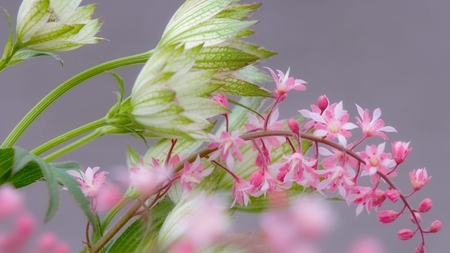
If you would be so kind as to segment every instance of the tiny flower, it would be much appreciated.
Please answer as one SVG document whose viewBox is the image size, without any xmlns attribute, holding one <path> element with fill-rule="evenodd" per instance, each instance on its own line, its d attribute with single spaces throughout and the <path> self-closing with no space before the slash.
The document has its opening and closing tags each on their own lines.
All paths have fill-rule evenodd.
<svg viewBox="0 0 450 253">
<path fill-rule="evenodd" d="M 307 89 L 304 85 L 307 83 L 303 80 L 299 79 L 294 79 L 294 77 L 289 77 L 290 68 L 289 67 L 285 75 L 281 70 L 277 70 L 278 74 L 278 77 L 277 74 L 271 69 L 266 67 L 270 72 L 272 76 L 272 77 L 276 84 L 276 88 L 274 91 L 274 96 L 277 100 L 282 101 L 287 97 L 287 94 L 290 90 L 295 89 L 293 90 L 303 91 Z"/>
<path fill-rule="evenodd" d="M 427 230 L 431 233 L 435 233 L 440 231 L 442 227 L 442 222 L 438 220 L 434 220 L 436 221 L 433 221 L 429 229 Z"/>
<path fill-rule="evenodd" d="M 397 132 L 396 129 L 390 126 L 385 126 L 384 121 L 378 118 L 381 116 L 381 110 L 378 108 L 374 110 L 372 120 L 369 114 L 369 110 L 367 109 L 363 110 L 360 106 L 356 104 L 357 109 L 359 114 L 361 118 L 356 117 L 357 122 L 360 127 L 362 130 L 363 134 L 367 137 L 377 136 L 381 137 L 385 139 L 389 139 L 388 138 L 384 133 L 381 132 Z"/>
<path fill-rule="evenodd" d="M 226 108 L 228 109 L 228 102 L 227 98 L 225 94 L 218 94 L 212 97 L 213 102 L 214 101 Z"/>
<path fill-rule="evenodd" d="M 98 195 L 96 199 L 97 209 L 95 209 L 99 212 L 106 212 L 110 210 L 121 200 L 123 196 L 123 192 L 120 188 L 115 185 L 111 183 L 107 183 L 102 187 L 100 189 Z"/>
<path fill-rule="evenodd" d="M 423 199 L 419 205 L 419 211 L 423 213 L 428 212 L 432 207 L 432 200 L 429 198 L 425 198 L 424 201 Z"/>
<path fill-rule="evenodd" d="M 382 143 L 377 146 L 373 145 L 366 147 L 365 151 L 359 153 L 361 157 L 366 163 L 362 167 L 365 171 L 364 175 L 371 175 L 372 183 L 376 183 L 378 180 L 377 172 L 387 175 L 391 170 L 390 169 L 395 165 L 394 161 L 390 158 L 390 154 L 384 152 L 385 144 L 386 143 Z M 389 174 L 391 176 L 396 176 L 395 171 Z"/>
<path fill-rule="evenodd" d="M 339 142 L 342 146 L 347 146 L 347 140 L 351 135 L 350 129 L 351 130 L 358 127 L 355 124 L 348 122 L 349 116 L 346 110 L 343 110 L 343 105 L 342 101 L 336 104 L 336 102 L 330 106 L 321 114 L 305 110 L 301 110 L 302 115 L 315 121 L 314 128 L 314 135 L 320 137 L 324 137 L 329 140 L 334 140 L 332 139 L 338 138 Z"/>
<path fill-rule="evenodd" d="M 152 163 L 150 164 L 144 163 L 143 159 L 141 159 L 140 164 L 138 164 L 129 168 L 130 176 L 130 186 L 135 189 L 141 194 L 153 194 L 162 187 L 165 182 L 171 177 L 172 173 L 172 169 L 173 165 L 169 163 L 167 166 L 165 164 L 161 164 L 154 158 L 152 158 Z"/>
<path fill-rule="evenodd" d="M 24 0 L 20 6 L 17 18 L 17 38 L 19 46 L 26 47 L 32 50 L 51 52 L 72 50 L 87 44 L 94 44 L 102 39 L 94 37 L 101 27 L 97 19 L 91 20 L 92 15 L 96 6 L 95 4 L 79 7 L 78 6 L 81 1 L 77 0 Z"/>
<path fill-rule="evenodd" d="M 0 220 L 8 216 L 16 213 L 23 209 L 23 198 L 21 194 L 10 185 L 3 185 L 0 189 Z"/>
<path fill-rule="evenodd" d="M 392 210 L 382 210 L 378 212 L 378 218 L 381 223 L 386 224 L 390 223 L 396 220 L 397 219 L 399 214 L 396 212 Z"/>
<path fill-rule="evenodd" d="M 251 131 L 262 130 L 264 129 L 265 121 L 267 114 L 262 114 L 262 118 L 258 118 L 253 114 L 248 114 L 249 123 L 244 125 L 246 131 Z M 268 124 L 267 122 L 266 130 L 284 130 L 284 123 L 277 121 L 279 117 L 279 112 L 278 108 L 273 111 L 270 117 Z M 256 144 L 261 147 L 262 146 L 262 141 L 263 139 L 266 146 L 270 147 L 276 147 L 276 148 L 280 147 L 283 138 L 278 136 L 270 136 L 255 140 Z"/>
<path fill-rule="evenodd" d="M 242 161 L 242 155 L 238 147 L 245 145 L 245 141 L 239 137 L 239 133 L 237 130 L 230 135 L 228 132 L 224 131 L 221 134 L 220 139 L 211 134 L 207 134 L 214 142 L 208 145 L 208 149 L 213 149 L 217 148 L 217 150 L 213 152 L 210 156 L 209 160 L 213 160 L 219 157 L 221 162 L 226 161 L 227 167 L 231 170 L 234 165 L 234 160 L 233 155 L 240 161 Z"/>
<path fill-rule="evenodd" d="M 319 96 L 319 97 L 317 101 L 317 105 L 318 107 L 321 111 L 322 112 L 328 107 L 329 103 L 329 101 L 326 95 L 323 95 Z"/>
<path fill-rule="evenodd" d="M 411 172 L 409 172 L 410 179 L 412 186 L 412 188 L 416 191 L 420 190 L 431 178 L 431 176 L 429 177 L 427 176 L 427 172 L 425 168 L 421 169 L 414 170 Z"/>
<path fill-rule="evenodd" d="M 414 216 L 411 214 L 409 218 L 411 222 L 415 224 L 420 223 L 422 222 L 422 218 L 420 214 L 417 212 L 413 212 L 414 214 Z M 415 215 L 415 219 L 414 217 Z M 417 222 L 416 221 L 417 218 Z"/>
<path fill-rule="evenodd" d="M 234 198 L 234 200 L 231 206 L 232 207 L 234 206 L 236 202 L 240 204 L 241 206 L 243 205 L 247 206 L 250 201 L 250 197 L 249 194 L 253 187 L 249 182 L 241 178 L 237 178 L 234 182 L 234 183 L 232 187 L 232 198 Z"/>
<path fill-rule="evenodd" d="M 204 170 L 205 163 L 201 162 L 199 155 L 196 159 L 191 165 L 191 163 L 185 162 L 183 169 L 181 171 L 180 183 L 183 190 L 183 196 L 185 196 L 204 179 L 204 177 L 208 176 L 213 170 L 213 168 L 211 168 Z"/>
<path fill-rule="evenodd" d="M 264 194 L 265 195 L 266 193 L 271 194 L 276 190 L 278 189 L 278 180 L 274 178 L 272 174 L 270 172 L 266 167 L 262 167 L 264 168 L 259 169 L 252 173 L 249 180 L 250 183 L 253 187 L 252 192 L 252 196 L 258 197 Z"/>
<path fill-rule="evenodd" d="M 385 194 L 388 199 L 394 203 L 400 198 L 400 194 L 398 190 L 389 189 L 385 191 Z"/>
<path fill-rule="evenodd" d="M 397 164 L 401 164 L 406 158 L 412 149 L 412 148 L 407 149 L 410 143 L 411 142 L 405 142 L 397 141 L 393 143 L 392 144 L 392 151 L 394 160 Z"/>
<path fill-rule="evenodd" d="M 292 118 L 290 118 L 287 123 L 290 130 L 294 133 L 298 134 L 299 132 L 300 127 L 298 121 Z"/>
<path fill-rule="evenodd" d="M 398 233 L 398 238 L 401 240 L 408 240 L 412 238 L 414 236 L 415 232 L 409 229 L 401 229 Z"/>
<path fill-rule="evenodd" d="M 97 167 L 92 168 L 88 167 L 84 172 L 72 170 L 67 171 L 67 172 L 78 180 L 80 184 L 80 187 L 85 196 L 93 198 L 97 197 L 100 188 L 103 184 L 105 181 L 106 176 L 107 172 L 105 171 L 98 173 L 96 172 L 101 168 Z"/>
</svg>

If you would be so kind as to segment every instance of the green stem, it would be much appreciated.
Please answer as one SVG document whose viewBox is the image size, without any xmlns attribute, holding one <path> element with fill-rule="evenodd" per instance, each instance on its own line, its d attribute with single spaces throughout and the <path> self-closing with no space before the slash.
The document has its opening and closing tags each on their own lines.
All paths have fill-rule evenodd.
<svg viewBox="0 0 450 253">
<path fill-rule="evenodd" d="M 5 59 L 1 59 L 0 62 L 0 72 L 1 72 L 7 67 L 8 67 L 10 61 L 13 57 L 21 48 L 21 46 L 17 44 L 16 43 L 13 47 L 13 50 L 12 50 L 10 55 Z"/>
<path fill-rule="evenodd" d="M 62 156 L 86 144 L 104 135 L 105 134 L 103 130 L 103 129 L 100 128 L 70 144 L 56 151 L 45 157 L 44 156 L 44 160 L 47 162 L 53 161 L 53 160 Z"/>
<path fill-rule="evenodd" d="M 142 64 L 146 62 L 152 53 L 152 51 L 112 60 L 93 67 L 78 74 L 69 79 L 57 87 L 47 95 L 27 113 L 11 132 L 2 144 L 0 148 L 7 148 L 13 146 L 24 132 L 43 111 L 60 97 L 68 91 L 84 81 L 102 73 L 107 71 L 126 66 L 137 64 Z"/>
<path fill-rule="evenodd" d="M 66 141 L 76 137 L 87 132 L 91 131 L 106 125 L 108 124 L 106 118 L 102 118 L 97 120 L 96 120 L 85 125 L 79 127 L 63 134 L 39 146 L 30 152 L 36 155 L 39 155 L 56 146 Z"/>
<path fill-rule="evenodd" d="M 101 225 L 102 230 L 105 231 L 111 221 L 120 210 L 128 203 L 130 199 L 128 197 L 124 196 L 106 215 Z"/>
</svg>

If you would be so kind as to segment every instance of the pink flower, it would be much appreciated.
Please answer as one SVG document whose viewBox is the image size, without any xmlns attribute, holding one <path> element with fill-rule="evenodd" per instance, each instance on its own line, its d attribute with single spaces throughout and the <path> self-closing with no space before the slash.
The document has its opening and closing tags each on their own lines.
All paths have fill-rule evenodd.
<svg viewBox="0 0 450 253">
<path fill-rule="evenodd" d="M 377 208 L 383 203 L 385 198 L 384 196 L 384 192 L 378 189 L 374 190 L 372 187 L 355 186 L 351 189 L 351 193 L 347 195 L 346 200 L 348 204 L 352 202 L 356 205 L 358 205 L 356 211 L 356 215 L 359 215 L 362 211 L 365 206 L 367 211 L 369 213 L 373 207 Z"/>
<path fill-rule="evenodd" d="M 234 183 L 232 187 L 232 198 L 234 198 L 234 200 L 231 206 L 232 207 L 234 206 L 236 202 L 240 204 L 241 206 L 243 205 L 247 206 L 250 201 L 250 199 L 249 195 L 253 187 L 249 182 L 241 178 L 237 178 L 234 182 Z"/>
<path fill-rule="evenodd" d="M 329 140 L 334 140 L 332 139 L 338 138 L 339 142 L 342 146 L 347 146 L 347 140 L 351 135 L 350 129 L 351 130 L 358 127 L 354 124 L 348 122 L 349 116 L 346 110 L 343 110 L 343 106 L 342 101 L 337 104 L 335 103 L 329 107 L 321 114 L 304 110 L 299 111 L 304 116 L 312 119 L 316 122 L 314 126 L 314 135 L 320 137 L 324 137 Z"/>
<path fill-rule="evenodd" d="M 101 168 L 97 167 L 92 168 L 88 167 L 85 172 L 78 171 L 72 170 L 67 171 L 67 174 L 68 173 L 77 179 L 80 183 L 80 187 L 85 196 L 93 198 L 97 197 L 100 188 L 103 184 L 105 182 L 106 174 L 109 173 L 105 171 L 98 173 L 96 172 Z"/>
<path fill-rule="evenodd" d="M 306 87 L 303 85 L 307 83 L 303 80 L 299 79 L 294 79 L 294 77 L 289 77 L 290 68 L 289 67 L 285 75 L 281 70 L 277 70 L 278 74 L 278 77 L 276 74 L 272 69 L 266 67 L 270 72 L 274 81 L 275 81 L 277 87 L 274 91 L 274 96 L 278 101 L 282 101 L 287 97 L 287 93 L 291 90 L 293 89 L 295 90 L 302 91 L 306 90 Z"/>
<path fill-rule="evenodd" d="M 423 213 L 428 212 L 432 207 L 432 200 L 429 198 L 425 198 L 424 201 L 423 199 L 419 205 L 419 211 Z"/>
<path fill-rule="evenodd" d="M 405 142 L 397 141 L 391 144 L 392 148 L 392 151 L 394 160 L 397 164 L 401 164 L 406 158 L 412 149 L 412 148 L 407 149 L 410 143 L 411 142 Z"/>
<path fill-rule="evenodd" d="M 237 130 L 230 135 L 227 131 L 222 131 L 220 138 L 218 138 L 211 134 L 207 134 L 214 142 L 208 145 L 208 149 L 213 149 L 217 148 L 217 150 L 213 152 L 210 156 L 209 160 L 213 160 L 220 156 L 220 162 L 226 161 L 226 166 L 227 164 L 228 169 L 232 169 L 234 165 L 234 160 L 233 155 L 240 161 L 242 161 L 242 155 L 239 149 L 239 146 L 243 146 L 245 143 L 245 141 L 239 137 L 239 132 Z"/>
<path fill-rule="evenodd" d="M 105 183 L 105 185 L 104 186 L 100 188 L 98 195 L 96 199 L 96 204 L 97 208 L 96 208 L 98 212 L 106 212 L 110 210 L 112 208 L 121 200 L 123 196 L 123 192 L 120 188 L 115 185 L 111 183 Z"/>
<path fill-rule="evenodd" d="M 143 159 L 141 158 L 140 164 L 138 164 L 129 168 L 130 176 L 130 186 L 134 188 L 141 194 L 147 194 L 151 195 L 155 193 L 161 188 L 166 181 L 170 179 L 173 172 L 172 170 L 173 164 L 169 162 L 168 164 L 161 164 L 154 158 L 152 158 L 152 163 L 150 164 L 144 163 Z"/>
<path fill-rule="evenodd" d="M 323 147 L 319 147 L 319 154 L 327 157 L 322 160 L 321 164 L 324 168 L 328 169 L 333 168 L 338 165 L 345 167 L 355 168 L 357 166 L 358 162 L 356 159 L 338 149 L 331 147 L 331 151 Z M 351 145 L 347 145 L 347 148 L 351 148 Z"/>
<path fill-rule="evenodd" d="M 362 167 L 366 172 L 362 175 L 374 175 L 372 178 L 372 183 L 376 183 L 378 181 L 378 177 L 374 174 L 378 172 L 386 175 L 391 171 L 390 169 L 395 166 L 394 160 L 390 159 L 390 154 L 384 153 L 385 143 L 380 143 L 377 148 L 375 145 L 367 146 L 366 147 L 365 151 L 361 152 L 360 153 L 361 158 L 365 161 L 365 165 L 362 165 Z M 396 176 L 395 172 L 388 174 L 391 176 Z"/>
<path fill-rule="evenodd" d="M 414 170 L 411 172 L 409 172 L 410 179 L 412 186 L 412 188 L 416 191 L 420 190 L 431 178 L 431 176 L 429 177 L 427 176 L 427 172 L 425 168 L 422 169 Z"/>
<path fill-rule="evenodd" d="M 385 139 L 389 139 L 388 138 L 384 133 L 381 132 L 397 132 L 396 129 L 390 126 L 385 126 L 384 121 L 378 118 L 381 116 L 381 110 L 378 108 L 374 110 L 373 114 L 373 118 L 370 117 L 368 109 L 363 110 L 360 106 L 356 104 L 357 109 L 359 114 L 361 118 L 356 117 L 356 119 L 358 124 L 361 128 L 363 133 L 365 137 L 377 136 L 381 137 Z"/>
<path fill-rule="evenodd" d="M 355 172 L 351 169 L 345 169 L 340 166 L 336 166 L 330 169 L 325 169 L 316 171 L 317 174 L 325 176 L 325 179 L 318 184 L 317 189 L 321 194 L 323 190 L 329 190 L 332 192 L 338 190 L 340 195 L 344 198 L 347 196 L 347 192 L 351 190 L 354 184 L 353 179 L 355 176 Z"/>
<path fill-rule="evenodd" d="M 395 190 L 389 189 L 385 191 L 385 194 L 387 198 L 394 203 L 400 198 L 400 194 L 398 190 Z"/>
<path fill-rule="evenodd" d="M 329 101 L 326 95 L 323 95 L 319 96 L 319 97 L 317 101 L 317 106 L 321 111 L 322 112 L 327 109 L 328 105 L 329 105 Z"/>
<path fill-rule="evenodd" d="M 0 219 L 6 218 L 6 217 L 19 212 L 23 209 L 23 198 L 21 194 L 10 185 L 3 185 L 0 189 Z"/>
<path fill-rule="evenodd" d="M 211 168 L 204 170 L 205 163 L 201 162 L 199 155 L 196 159 L 191 165 L 191 163 L 185 162 L 183 169 L 181 171 L 180 183 L 183 190 L 183 196 L 185 196 L 194 188 L 207 176 L 213 171 L 213 168 Z"/>
<path fill-rule="evenodd" d="M 253 114 L 248 114 L 249 123 L 244 125 L 246 131 L 262 130 L 264 126 L 265 122 L 266 114 L 262 114 L 263 118 L 258 118 Z M 279 117 L 279 110 L 275 109 L 272 114 L 267 125 L 267 130 L 284 130 L 284 124 L 277 121 Z M 283 138 L 278 136 L 267 136 L 269 137 L 260 138 L 254 141 L 261 147 L 262 145 L 262 140 L 266 141 L 267 146 L 276 147 L 276 148 L 280 147 Z"/>
<path fill-rule="evenodd" d="M 402 229 L 398 232 L 398 236 L 400 240 L 408 240 L 412 238 L 414 236 L 415 232 L 409 229 Z"/>
<path fill-rule="evenodd" d="M 227 98 L 225 94 L 218 94 L 214 96 L 211 99 L 221 105 L 226 108 L 228 108 L 228 102 Z"/>
<path fill-rule="evenodd" d="M 276 174 L 277 174 L 277 179 L 282 182 L 285 188 L 289 188 L 292 186 L 292 182 L 304 180 L 304 172 L 312 169 L 311 167 L 315 165 L 316 161 L 315 159 L 309 160 L 303 156 L 301 152 L 297 151 L 292 154 L 283 156 L 284 163 L 280 164 L 272 165 L 270 170 Z"/>
<path fill-rule="evenodd" d="M 376 240 L 372 238 L 361 238 L 352 243 L 350 253 L 383 253 L 384 251 L 380 243 Z"/>
<path fill-rule="evenodd" d="M 396 212 L 392 210 L 382 210 L 378 212 L 378 218 L 381 223 L 386 224 L 390 223 L 394 221 L 398 218 L 399 214 Z"/>
<path fill-rule="evenodd" d="M 250 183 L 253 187 L 251 195 L 257 197 L 258 197 L 264 194 L 265 195 L 266 193 L 271 194 L 276 190 L 278 189 L 278 179 L 277 181 L 266 167 L 262 167 L 264 168 L 259 169 L 252 173 L 249 180 Z"/>
</svg>

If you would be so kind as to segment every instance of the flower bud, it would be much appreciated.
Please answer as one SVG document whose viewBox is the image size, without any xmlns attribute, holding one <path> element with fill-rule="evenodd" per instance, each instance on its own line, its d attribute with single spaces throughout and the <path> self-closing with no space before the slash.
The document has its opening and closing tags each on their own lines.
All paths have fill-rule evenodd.
<svg viewBox="0 0 450 253">
<path fill-rule="evenodd" d="M 428 212 L 432 207 L 432 202 L 430 198 L 427 198 L 423 200 L 422 201 L 419 205 L 419 211 L 423 213 Z"/>
<path fill-rule="evenodd" d="M 385 192 L 385 196 L 393 203 L 395 203 L 400 198 L 400 194 L 398 190 L 394 190 L 390 189 L 391 190 L 386 190 Z"/>
<path fill-rule="evenodd" d="M 291 118 L 288 121 L 288 126 L 291 131 L 297 134 L 299 133 L 299 124 L 295 119 Z"/>
<path fill-rule="evenodd" d="M 378 212 L 378 218 L 381 223 L 386 224 L 390 223 L 394 221 L 398 218 L 398 213 L 392 210 L 382 210 Z"/>
<path fill-rule="evenodd" d="M 102 39 L 93 36 L 99 31 L 101 25 L 97 19 L 91 20 L 92 15 L 96 6 L 95 4 L 78 7 L 80 1 L 76 0 L 24 0 L 20 6 L 17 18 L 17 39 L 18 45 L 33 50 L 49 52 L 64 51 L 72 50 L 87 44 L 94 44 Z"/>
<path fill-rule="evenodd" d="M 430 234 L 431 233 L 435 233 L 441 230 L 442 226 L 442 225 L 441 221 L 437 220 L 436 220 L 434 221 L 433 221 L 429 229 Z"/>
<path fill-rule="evenodd" d="M 375 207 L 380 207 L 386 199 L 385 193 L 384 191 L 377 188 L 377 189 L 374 190 L 372 196 L 372 205 Z"/>
<path fill-rule="evenodd" d="M 394 160 L 397 164 L 401 164 L 405 160 L 412 148 L 408 148 L 410 142 L 405 142 L 397 141 L 391 144 L 392 148 L 392 151 Z"/>
<path fill-rule="evenodd" d="M 317 104 L 319 108 L 321 111 L 322 112 L 328 107 L 329 103 L 329 101 L 326 95 L 322 95 L 318 97 Z"/>
<path fill-rule="evenodd" d="M 412 238 L 414 236 L 415 232 L 409 229 L 401 229 L 398 233 L 398 238 L 401 240 L 408 240 Z"/>
<path fill-rule="evenodd" d="M 417 220 L 419 223 L 423 221 L 422 220 L 421 216 L 418 212 L 414 212 L 414 217 L 413 215 L 411 214 L 409 218 L 410 219 L 412 223 L 417 224 L 416 221 L 417 218 Z M 416 219 L 414 219 L 414 218 L 415 215 Z"/>
<path fill-rule="evenodd" d="M 425 251 L 424 245 L 423 244 L 419 245 L 415 250 L 414 253 L 424 253 Z"/>
</svg>

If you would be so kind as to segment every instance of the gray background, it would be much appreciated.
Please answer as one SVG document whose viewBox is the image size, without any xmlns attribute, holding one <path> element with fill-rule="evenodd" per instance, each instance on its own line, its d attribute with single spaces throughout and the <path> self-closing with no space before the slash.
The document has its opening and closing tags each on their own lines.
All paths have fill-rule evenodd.
<svg viewBox="0 0 450 253">
<path fill-rule="evenodd" d="M 412 201 L 416 205 L 426 196 L 433 198 L 434 208 L 423 217 L 426 225 L 437 218 L 445 224 L 443 230 L 435 235 L 427 236 L 428 252 L 447 252 L 450 245 L 449 234 L 446 225 L 450 224 L 448 197 L 449 186 L 448 143 L 449 116 L 448 99 L 450 93 L 449 46 L 450 2 L 442 0 L 415 1 L 409 0 L 350 1 L 321 1 L 267 0 L 253 18 L 262 20 L 255 28 L 257 33 L 250 40 L 280 53 L 268 61 L 262 65 L 285 71 L 290 65 L 294 76 L 308 81 L 306 92 L 292 94 L 283 106 L 282 117 L 297 114 L 297 109 L 308 108 L 320 94 L 327 94 L 332 102 L 343 100 L 353 122 L 356 115 L 355 103 L 371 110 L 381 106 L 384 121 L 398 130 L 399 134 L 390 134 L 390 140 L 411 141 L 413 150 L 405 164 L 399 168 L 399 175 L 396 180 L 405 192 L 409 192 L 408 170 L 426 166 L 433 178 L 423 191 L 416 194 Z M 95 15 L 105 22 L 99 35 L 110 40 L 59 55 L 65 60 L 65 68 L 60 68 L 59 63 L 49 58 L 29 60 L 0 74 L 0 139 L 4 138 L 27 111 L 52 89 L 71 76 L 87 68 L 108 60 L 149 50 L 156 45 L 169 18 L 183 1 L 114 1 L 98 0 L 99 5 Z M 29 150 L 68 130 L 103 116 L 115 101 L 116 84 L 107 74 L 95 78 L 74 89 L 47 110 L 31 127 L 17 145 Z M 355 206 L 348 207 L 343 201 L 334 204 L 342 219 L 338 229 L 328 240 L 326 248 L 331 252 L 344 252 L 353 238 L 362 235 L 370 235 L 380 238 L 388 252 L 412 252 L 419 243 L 418 237 L 406 242 L 398 241 L 396 233 L 400 228 L 411 227 L 406 218 L 389 225 L 380 225 L 375 215 L 362 214 L 355 219 Z M 83 166 L 99 166 L 107 170 L 117 165 L 124 165 L 126 145 L 131 144 L 143 153 L 146 147 L 139 141 L 127 136 L 107 136 L 63 158 L 79 161 Z M 85 222 L 82 214 L 66 193 L 62 193 L 64 199 L 56 218 L 40 229 L 54 230 L 75 249 L 80 248 Z M 42 221 L 47 200 L 44 184 L 35 184 L 27 190 L 27 204 Z M 141 66 L 135 66 L 116 71 L 124 78 L 129 91 Z M 0 5 L 8 10 L 14 19 L 21 1 L 0 0 Z M 0 45 L 4 45 L 8 32 L 5 17 L 0 17 Z M 241 223 L 251 225 L 253 219 L 241 214 Z"/>
</svg>

